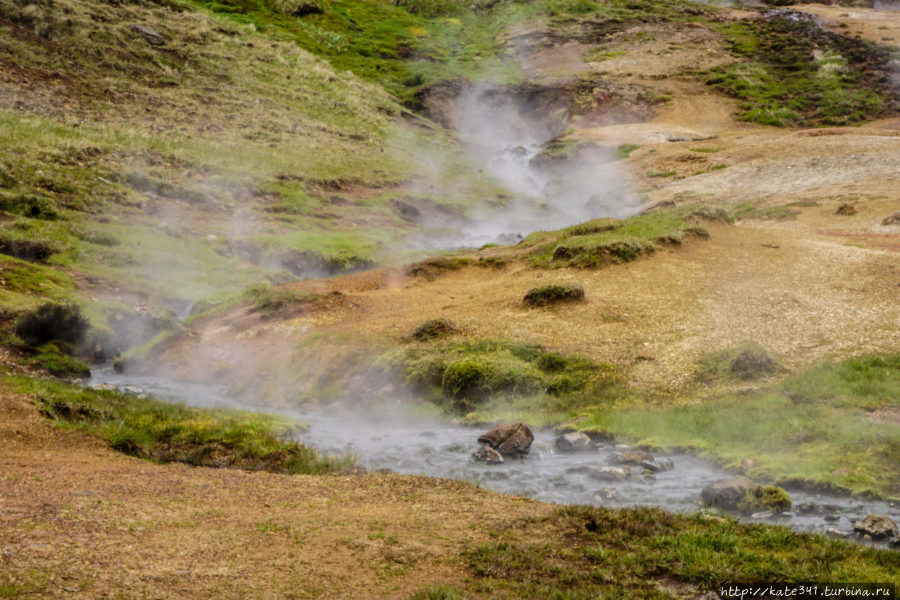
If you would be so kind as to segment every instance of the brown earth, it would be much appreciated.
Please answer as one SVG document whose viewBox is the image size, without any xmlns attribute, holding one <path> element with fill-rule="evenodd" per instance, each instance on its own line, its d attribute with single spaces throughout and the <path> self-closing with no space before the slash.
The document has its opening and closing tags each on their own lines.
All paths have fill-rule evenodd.
<svg viewBox="0 0 900 600">
<path fill-rule="evenodd" d="M 361 476 L 292 476 L 156 464 L 118 454 L 90 435 L 54 427 L 22 398 L 0 388 L 0 597 L 6 598 L 319 598 L 406 598 L 430 584 L 457 582 L 466 574 L 460 551 L 520 527 L 522 522 L 551 514 L 553 506 L 483 490 L 467 483 L 390 474 Z"/>
</svg>

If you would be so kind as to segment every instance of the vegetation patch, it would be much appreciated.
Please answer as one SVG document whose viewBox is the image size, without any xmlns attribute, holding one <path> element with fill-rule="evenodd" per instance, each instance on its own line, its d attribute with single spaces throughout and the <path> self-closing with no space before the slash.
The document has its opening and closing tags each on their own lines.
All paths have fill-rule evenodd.
<svg viewBox="0 0 900 600">
<path fill-rule="evenodd" d="M 49 342 L 58 342 L 69 348 L 77 346 L 84 338 L 89 326 L 87 319 L 83 316 L 80 308 L 72 304 L 45 303 L 23 315 L 16 324 L 15 333 L 27 344 L 31 346 L 40 346 Z"/>
<path fill-rule="evenodd" d="M 771 485 L 759 486 L 747 491 L 738 503 L 738 510 L 745 513 L 752 513 L 762 511 L 771 511 L 775 513 L 782 512 L 789 510 L 792 504 L 790 496 L 785 490 L 777 486 Z"/>
<path fill-rule="evenodd" d="M 294 290 L 285 287 L 255 286 L 245 292 L 245 297 L 253 304 L 250 310 L 251 313 L 270 313 L 290 307 L 300 307 L 312 304 L 320 300 L 323 296 L 313 293 Z"/>
<path fill-rule="evenodd" d="M 710 73 L 707 84 L 742 100 L 740 116 L 744 120 L 778 126 L 801 125 L 844 125 L 895 114 L 897 107 L 888 76 L 890 56 L 888 51 L 861 39 L 842 36 L 825 30 L 812 18 L 796 13 L 785 15 L 771 13 L 755 21 L 744 21 L 721 26 L 720 30 L 729 38 L 733 52 L 742 58 L 741 62 L 716 69 Z"/>
<path fill-rule="evenodd" d="M 702 381 L 709 383 L 736 380 L 753 380 L 772 375 L 780 371 L 781 367 L 766 349 L 757 343 L 753 342 L 745 342 L 738 347 L 706 354 L 701 358 L 698 378 Z"/>
<path fill-rule="evenodd" d="M 404 384 L 441 406 L 458 413 L 467 413 L 491 400 L 525 400 L 530 408 L 549 413 L 582 403 L 588 398 L 595 402 L 609 396 L 619 383 L 611 366 L 580 357 L 548 352 L 538 345 L 506 340 L 476 340 L 463 342 L 440 341 L 403 347 L 384 354 L 379 360 L 381 367 L 390 371 Z"/>
<path fill-rule="evenodd" d="M 556 304 L 580 301 L 585 300 L 585 293 L 582 285 L 569 284 L 565 285 L 550 285 L 537 287 L 528 291 L 524 297 L 523 301 L 528 305 L 535 307 L 543 307 Z"/>
<path fill-rule="evenodd" d="M 466 257 L 436 257 L 417 262 L 410 265 L 406 268 L 407 275 L 415 277 L 424 277 L 428 279 L 433 279 L 449 271 L 457 271 L 469 265 L 473 264 L 473 259 Z"/>
<path fill-rule="evenodd" d="M 429 341 L 449 336 L 460 332 L 459 328 L 451 321 L 447 319 L 440 318 L 436 319 L 430 319 L 420 324 L 412 333 L 411 337 L 418 341 Z"/>
<path fill-rule="evenodd" d="M 900 427 L 887 416 L 900 409 L 900 354 L 887 354 L 822 364 L 762 388 L 718 394 L 716 398 L 702 402 L 662 408 L 653 402 L 611 412 L 604 409 L 588 411 L 592 415 L 579 423 L 580 428 L 609 430 L 630 437 L 650 447 L 690 448 L 700 453 L 717 457 L 729 467 L 737 469 L 745 458 L 752 458 L 755 464 L 748 473 L 749 477 L 774 479 L 779 484 L 815 485 L 840 491 L 882 497 L 900 497 Z"/>
<path fill-rule="evenodd" d="M 3 380 L 19 392 L 29 395 L 39 410 L 62 426 L 82 429 L 106 439 L 113 448 L 133 456 L 163 462 L 182 462 L 197 466 L 226 467 L 287 473 L 322 474 L 353 464 L 352 457 L 324 457 L 315 450 L 290 439 L 305 427 L 302 423 L 285 417 L 223 409 L 202 409 L 150 399 L 140 399 L 113 391 L 94 391 L 75 385 L 18 377 L 7 377 Z"/>
<path fill-rule="evenodd" d="M 679 245 L 688 237 L 708 238 L 708 233 L 701 223 L 705 221 L 730 222 L 734 219 L 729 210 L 713 205 L 693 205 L 695 206 L 666 208 L 620 221 L 612 219 L 596 219 L 580 225 L 553 232 L 539 232 L 529 235 L 519 244 L 517 248 L 529 248 L 528 259 L 537 266 L 596 268 L 615 263 L 628 262 L 652 253 L 664 246 Z"/>
<path fill-rule="evenodd" d="M 797 533 L 783 526 L 746 525 L 729 518 L 708 519 L 704 514 L 679 515 L 652 508 L 618 509 L 574 506 L 560 509 L 549 521 L 523 523 L 498 541 L 479 545 L 463 553 L 474 579 L 460 591 L 497 598 L 542 598 L 595 599 L 697 597 L 708 591 L 715 593 L 730 582 L 755 581 L 776 581 L 788 584 L 815 581 L 852 582 L 895 581 L 900 562 L 899 553 L 830 540 L 824 536 Z"/>
</svg>

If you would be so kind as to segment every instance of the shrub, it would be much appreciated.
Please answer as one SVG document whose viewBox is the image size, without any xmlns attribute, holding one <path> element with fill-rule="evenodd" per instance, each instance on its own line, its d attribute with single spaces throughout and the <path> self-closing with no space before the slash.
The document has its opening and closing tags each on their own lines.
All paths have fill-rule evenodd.
<svg viewBox="0 0 900 600">
<path fill-rule="evenodd" d="M 68 345 L 77 345 L 82 341 L 89 326 L 87 319 L 83 316 L 79 307 L 71 304 L 62 304 L 46 303 L 26 314 L 16 323 L 15 332 L 26 344 L 33 346 L 40 346 L 52 341 L 62 342 Z"/>
<path fill-rule="evenodd" d="M 444 371 L 441 384 L 444 393 L 451 398 L 460 398 L 471 395 L 483 395 L 485 391 L 485 385 L 492 374 L 491 363 L 481 357 L 472 357 L 459 360 L 448 365 Z"/>
<path fill-rule="evenodd" d="M 549 285 L 531 289 L 524 297 L 524 302 L 529 305 L 538 307 L 545 306 L 562 302 L 577 301 L 583 300 L 585 296 L 583 287 L 579 285 Z"/>
</svg>

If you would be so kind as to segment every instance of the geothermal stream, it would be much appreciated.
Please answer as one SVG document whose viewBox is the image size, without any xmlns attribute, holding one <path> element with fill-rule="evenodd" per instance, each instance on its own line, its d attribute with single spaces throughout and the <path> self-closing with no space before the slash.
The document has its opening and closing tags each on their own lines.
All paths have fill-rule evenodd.
<svg viewBox="0 0 900 600">
<path fill-rule="evenodd" d="M 621 449 L 609 444 L 587 452 L 561 453 L 555 446 L 555 433 L 538 429 L 529 456 L 523 459 L 507 459 L 503 464 L 489 465 L 470 460 L 471 454 L 479 448 L 476 438 L 489 427 L 471 427 L 395 413 L 380 415 L 274 410 L 270 408 L 246 406 L 229 397 L 227 389 L 207 385 L 182 383 L 156 376 L 117 374 L 108 366 L 95 369 L 90 385 L 96 387 L 115 387 L 129 394 L 149 394 L 160 399 L 202 407 L 227 407 L 279 413 L 300 419 L 309 425 L 309 430 L 297 439 L 328 454 L 353 454 L 361 465 L 372 471 L 384 469 L 399 473 L 447 478 L 471 482 L 504 493 L 526 496 L 541 501 L 560 504 L 586 504 L 616 507 L 652 505 L 676 512 L 701 511 L 699 492 L 707 483 L 734 475 L 705 460 L 684 454 L 654 457 L 661 462 L 671 461 L 673 468 L 651 475 L 633 475 L 623 481 L 598 481 L 590 475 L 608 464 L 612 453 Z M 745 517 L 746 521 L 783 524 L 799 531 L 823 533 L 833 528 L 852 538 L 853 523 L 869 514 L 882 514 L 900 522 L 900 506 L 890 502 L 863 500 L 828 494 L 790 490 L 793 506 L 790 512 L 776 515 Z M 808 503 L 814 504 L 817 510 L 807 512 Z"/>
</svg>

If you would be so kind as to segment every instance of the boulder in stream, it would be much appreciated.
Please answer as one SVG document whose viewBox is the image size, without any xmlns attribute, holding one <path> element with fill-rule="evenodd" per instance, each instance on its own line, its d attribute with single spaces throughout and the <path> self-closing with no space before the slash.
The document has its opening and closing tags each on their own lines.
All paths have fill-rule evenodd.
<svg viewBox="0 0 900 600">
<path fill-rule="evenodd" d="M 900 532 L 896 523 L 889 516 L 870 514 L 863 519 L 855 523 L 853 529 L 856 534 L 860 536 L 868 536 L 874 540 L 893 540 L 900 536 Z"/>
<path fill-rule="evenodd" d="M 569 432 L 562 434 L 556 438 L 555 443 L 557 449 L 562 452 L 571 453 L 569 452 L 585 451 L 593 449 L 592 439 L 583 432 Z"/>
<path fill-rule="evenodd" d="M 745 477 L 733 477 L 715 481 L 705 486 L 701 492 L 701 500 L 708 506 L 713 506 L 729 510 L 736 510 L 741 499 L 754 488 L 759 487 L 756 483 Z"/>
<path fill-rule="evenodd" d="M 529 453 L 534 436 L 530 429 L 522 423 L 499 424 L 477 438 L 479 443 L 487 445 L 504 456 L 523 456 Z"/>
<path fill-rule="evenodd" d="M 640 450 L 628 450 L 628 451 L 613 453 L 609 459 L 615 464 L 640 467 L 655 473 L 665 470 L 672 467 L 671 461 L 666 461 L 667 464 L 661 464 L 650 453 Z"/>
<path fill-rule="evenodd" d="M 586 475 L 592 479 L 606 482 L 623 481 L 629 477 L 629 471 L 627 468 L 615 467 L 598 467 L 596 468 L 590 468 L 586 470 Z"/>
<path fill-rule="evenodd" d="M 472 460 L 476 462 L 483 462 L 489 464 L 499 464 L 504 462 L 503 456 L 488 444 L 483 444 L 472 456 Z"/>
</svg>

